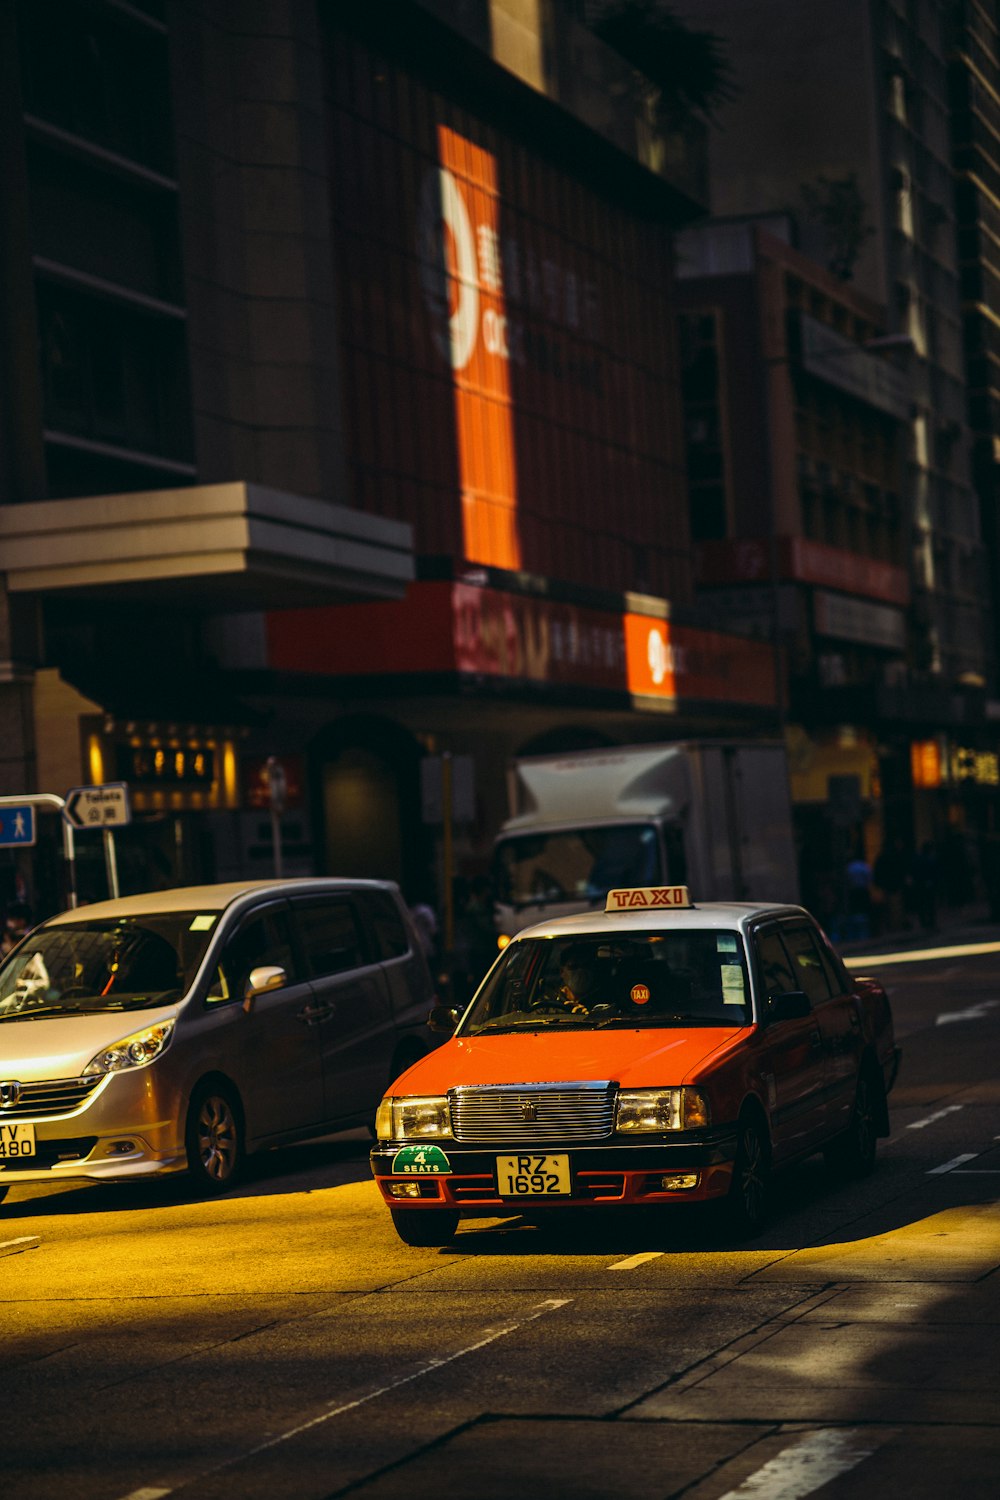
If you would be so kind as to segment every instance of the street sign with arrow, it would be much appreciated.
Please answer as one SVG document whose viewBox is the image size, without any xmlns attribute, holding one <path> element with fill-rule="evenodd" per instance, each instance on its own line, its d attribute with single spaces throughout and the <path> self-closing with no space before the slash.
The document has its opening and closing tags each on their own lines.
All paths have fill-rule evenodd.
<svg viewBox="0 0 1000 1500">
<path fill-rule="evenodd" d="M 101 829 L 128 824 L 131 818 L 127 783 L 107 783 L 99 785 L 74 788 L 67 793 L 62 816 L 73 826 L 82 829 Z"/>
</svg>

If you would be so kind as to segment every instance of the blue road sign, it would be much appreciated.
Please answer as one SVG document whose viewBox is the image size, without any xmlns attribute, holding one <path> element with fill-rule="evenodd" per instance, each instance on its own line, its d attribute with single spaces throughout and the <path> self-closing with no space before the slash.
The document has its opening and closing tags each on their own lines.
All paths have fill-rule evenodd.
<svg viewBox="0 0 1000 1500">
<path fill-rule="evenodd" d="M 9 847 L 32 846 L 36 843 L 35 822 L 35 810 L 32 804 L 20 806 L 0 806 L 0 847 Z"/>
</svg>

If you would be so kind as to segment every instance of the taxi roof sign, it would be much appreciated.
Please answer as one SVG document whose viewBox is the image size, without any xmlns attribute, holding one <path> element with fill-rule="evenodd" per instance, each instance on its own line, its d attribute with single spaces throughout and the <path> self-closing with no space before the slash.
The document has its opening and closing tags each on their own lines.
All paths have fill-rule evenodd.
<svg viewBox="0 0 1000 1500">
<path fill-rule="evenodd" d="M 634 910 L 686 908 L 692 906 L 687 885 L 673 885 L 675 886 L 615 889 L 608 892 L 605 911 L 617 913 Z"/>
</svg>

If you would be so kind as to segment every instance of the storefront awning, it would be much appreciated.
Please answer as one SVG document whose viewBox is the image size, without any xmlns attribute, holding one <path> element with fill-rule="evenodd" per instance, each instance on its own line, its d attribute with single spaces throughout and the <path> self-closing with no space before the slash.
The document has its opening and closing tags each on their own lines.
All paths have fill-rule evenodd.
<svg viewBox="0 0 1000 1500">
<path fill-rule="evenodd" d="M 0 508 L 0 546 L 10 592 L 81 595 L 115 601 L 133 599 L 175 603 L 203 614 L 401 598 L 414 574 L 411 526 L 367 515 L 345 506 L 241 482 L 176 489 L 34 502 Z"/>
</svg>

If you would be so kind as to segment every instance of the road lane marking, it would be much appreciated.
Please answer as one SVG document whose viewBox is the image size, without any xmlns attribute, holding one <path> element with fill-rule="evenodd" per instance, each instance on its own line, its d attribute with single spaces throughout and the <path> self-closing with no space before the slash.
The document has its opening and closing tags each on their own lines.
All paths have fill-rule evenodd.
<svg viewBox="0 0 1000 1500">
<path fill-rule="evenodd" d="M 988 1012 L 996 1007 L 1000 1002 L 994 1001 L 984 1001 L 977 1005 L 962 1010 L 942 1013 L 936 1017 L 935 1026 L 961 1021 L 981 1019 L 985 1018 Z"/>
<path fill-rule="evenodd" d="M 851 969 L 867 968 L 941 958 L 972 956 L 1000 952 L 1000 942 L 984 942 L 961 945 L 869 955 L 840 954 L 841 958 L 847 967 Z"/>
<path fill-rule="evenodd" d="M 784 1450 L 750 1476 L 737 1488 L 726 1493 L 721 1500 L 794 1500 L 812 1493 L 823 1485 L 851 1469 L 875 1452 L 888 1436 L 876 1437 L 859 1429 L 822 1429 L 809 1434 L 801 1441 Z"/>
<path fill-rule="evenodd" d="M 665 1252 L 643 1252 L 608 1266 L 606 1270 L 631 1270 L 644 1263 L 661 1256 Z"/>
<path fill-rule="evenodd" d="M 952 1113 L 964 1109 L 963 1105 L 958 1104 L 945 1107 L 925 1118 L 911 1123 L 906 1127 L 909 1129 L 921 1129 L 926 1127 Z"/>
<path fill-rule="evenodd" d="M 967 1153 L 958 1156 L 946 1163 L 933 1169 L 930 1169 L 926 1175 L 939 1175 L 952 1172 L 966 1162 L 976 1159 L 977 1153 Z"/>
<path fill-rule="evenodd" d="M 29 1248 L 37 1247 L 40 1243 L 40 1238 L 36 1236 L 23 1236 L 0 1243 L 0 1255 L 6 1255 L 18 1253 Z"/>
<path fill-rule="evenodd" d="M 476 1341 L 446 1356 L 433 1356 L 416 1370 L 368 1392 L 364 1395 L 339 1405 L 268 1440 L 187 1477 L 168 1487 L 152 1487 L 124 1496 L 123 1500 L 161 1500 L 177 1489 L 189 1485 L 268 1451 L 347 1412 L 352 1411 L 381 1396 L 396 1390 L 427 1374 L 438 1370 L 467 1355 L 475 1352 L 520 1329 L 535 1320 L 566 1305 L 574 1299 L 549 1299 L 537 1305 L 522 1318 L 514 1319 L 498 1328 L 488 1330 Z"/>
</svg>

